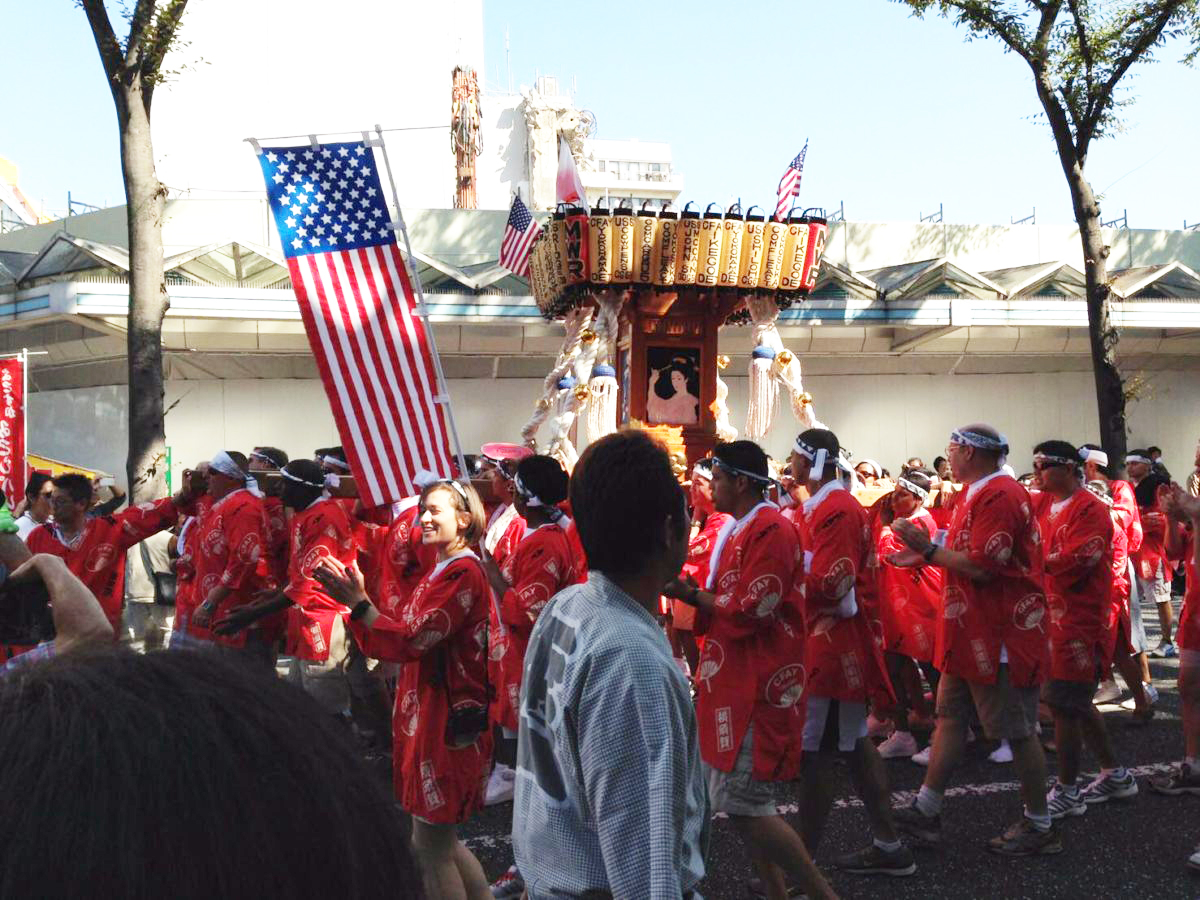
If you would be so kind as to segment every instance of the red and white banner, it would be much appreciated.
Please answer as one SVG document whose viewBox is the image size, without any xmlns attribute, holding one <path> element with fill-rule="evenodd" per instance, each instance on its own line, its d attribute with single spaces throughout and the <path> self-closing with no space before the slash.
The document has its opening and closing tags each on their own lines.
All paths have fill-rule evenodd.
<svg viewBox="0 0 1200 900">
<path fill-rule="evenodd" d="M 19 357 L 0 360 L 0 487 L 12 508 L 23 498 L 26 480 L 26 461 L 25 408 L 23 360 Z"/>
</svg>

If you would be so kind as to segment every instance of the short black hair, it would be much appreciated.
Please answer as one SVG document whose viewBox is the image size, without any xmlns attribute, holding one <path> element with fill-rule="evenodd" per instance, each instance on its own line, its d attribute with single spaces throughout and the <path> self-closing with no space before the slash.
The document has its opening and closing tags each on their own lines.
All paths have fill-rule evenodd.
<svg viewBox="0 0 1200 900">
<path fill-rule="evenodd" d="M 663 524 L 670 517 L 682 533 L 687 524 L 684 493 L 674 475 L 666 449 L 642 430 L 626 429 L 589 444 L 574 468 L 569 485 L 571 507 L 589 567 L 612 577 L 624 577 L 642 574 L 650 560 L 663 554 Z"/>
<path fill-rule="evenodd" d="M 520 478 L 523 485 L 545 504 L 557 505 L 567 498 L 568 484 L 569 479 L 560 462 L 552 457 L 541 455 L 533 455 L 520 460 L 516 469 L 516 475 Z"/>
<path fill-rule="evenodd" d="M 1160 455 L 1162 455 L 1163 450 L 1159 447 L 1152 445 L 1146 448 L 1148 454 L 1157 452 Z"/>
<path fill-rule="evenodd" d="M 749 440 L 737 440 L 730 442 L 719 444 L 715 447 L 712 454 L 715 460 L 728 465 L 759 476 L 764 479 L 769 478 L 770 473 L 767 453 L 756 443 Z"/>
<path fill-rule="evenodd" d="M 1126 455 L 1127 460 L 1129 456 L 1140 456 L 1149 458 L 1149 450 L 1145 448 L 1128 449 Z"/>
<path fill-rule="evenodd" d="M 1072 444 L 1066 441 L 1058 439 L 1050 439 L 1038 443 L 1033 449 L 1034 454 L 1042 454 L 1069 459 L 1078 467 L 1082 465 L 1079 450 Z"/>
<path fill-rule="evenodd" d="M 25 488 L 25 497 L 30 501 L 35 500 L 47 482 L 52 482 L 52 476 L 47 473 L 41 472 L 34 472 L 30 476 Z"/>
<path fill-rule="evenodd" d="M 1152 471 L 1133 488 L 1136 500 L 1140 508 L 1153 508 L 1157 506 L 1157 493 L 1160 487 L 1170 486 L 1170 479 L 1158 472 Z"/>
<path fill-rule="evenodd" d="M 267 446 L 260 446 L 255 449 L 255 453 L 268 459 L 273 466 L 277 469 L 281 468 L 289 462 L 289 457 L 286 452 L 278 448 Z"/>
<path fill-rule="evenodd" d="M 161 651 L 144 655 L 103 647 L 29 665 L 0 680 L 0 789 L 7 805 L 0 819 L 0 896 L 220 897 L 292 896 L 417 897 L 421 892 L 404 825 L 384 780 L 368 769 L 348 733 L 301 689 L 241 661 L 206 650 Z M 81 822 L 103 823 L 80 841 Z"/>
<path fill-rule="evenodd" d="M 932 490 L 933 480 L 937 475 L 925 468 L 916 468 L 903 473 L 900 477 L 927 491 Z"/>
<path fill-rule="evenodd" d="M 248 460 L 247 456 L 239 451 L 233 450 L 227 450 L 226 453 L 244 474 L 248 472 Z"/>
<path fill-rule="evenodd" d="M 811 447 L 816 450 L 825 449 L 827 454 L 823 472 L 819 473 L 822 477 L 831 468 L 836 468 L 841 450 L 839 439 L 832 431 L 822 428 L 812 428 L 799 433 L 798 441 Z"/>
<path fill-rule="evenodd" d="M 282 488 L 280 495 L 286 505 L 297 510 L 304 509 L 323 493 L 324 488 L 316 485 L 322 485 L 326 474 L 320 464 L 314 460 L 298 459 L 286 463 L 287 473 L 312 484 L 304 484 L 281 476 Z"/>
<path fill-rule="evenodd" d="M 74 503 L 90 503 L 93 495 L 93 483 L 87 476 L 76 473 L 65 473 L 52 478 L 54 487 L 66 492 Z"/>
<path fill-rule="evenodd" d="M 936 471 L 941 465 L 943 463 L 947 462 L 946 457 L 940 455 L 935 457 L 933 461 L 933 469 Z"/>
</svg>

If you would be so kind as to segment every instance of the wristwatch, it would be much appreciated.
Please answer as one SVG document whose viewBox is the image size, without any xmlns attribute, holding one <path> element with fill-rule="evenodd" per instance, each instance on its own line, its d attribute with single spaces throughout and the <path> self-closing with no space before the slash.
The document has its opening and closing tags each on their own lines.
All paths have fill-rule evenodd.
<svg viewBox="0 0 1200 900">
<path fill-rule="evenodd" d="M 926 562 L 931 562 L 938 548 L 938 545 L 934 543 L 930 543 L 926 549 L 922 551 L 921 555 Z"/>
<path fill-rule="evenodd" d="M 349 616 L 350 620 L 355 621 L 359 620 L 370 609 L 372 605 L 369 599 L 363 599 L 354 606 L 350 612 Z"/>
</svg>

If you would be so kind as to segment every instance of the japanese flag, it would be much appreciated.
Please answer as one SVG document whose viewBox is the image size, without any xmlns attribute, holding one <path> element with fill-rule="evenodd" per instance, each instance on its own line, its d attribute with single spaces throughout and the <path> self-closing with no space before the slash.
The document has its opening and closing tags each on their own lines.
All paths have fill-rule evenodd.
<svg viewBox="0 0 1200 900">
<path fill-rule="evenodd" d="M 586 197 L 568 142 L 560 136 L 559 141 L 559 163 L 557 175 L 557 202 L 581 207 L 590 214 L 590 210 Z"/>
</svg>

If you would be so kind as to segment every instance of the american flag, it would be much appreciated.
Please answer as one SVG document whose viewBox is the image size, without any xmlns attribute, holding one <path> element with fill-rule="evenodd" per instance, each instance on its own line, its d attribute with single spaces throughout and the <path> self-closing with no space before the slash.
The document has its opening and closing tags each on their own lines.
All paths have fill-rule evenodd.
<svg viewBox="0 0 1200 900">
<path fill-rule="evenodd" d="M 499 264 L 519 276 L 527 276 L 529 271 L 529 255 L 531 246 L 543 229 L 534 221 L 530 212 L 518 196 L 514 199 L 503 235 L 499 260 Z"/>
<path fill-rule="evenodd" d="M 800 188 L 803 167 L 807 150 L 807 141 L 800 152 L 789 164 L 780 180 L 777 190 L 777 205 L 775 215 L 776 220 L 781 221 L 786 217 L 793 204 L 794 199 L 798 196 Z"/>
<path fill-rule="evenodd" d="M 305 328 L 361 498 L 368 507 L 392 502 L 417 492 L 411 478 L 422 469 L 449 475 L 452 456 L 445 419 L 434 398 L 439 388 L 429 336 L 419 315 L 410 278 L 396 240 L 372 150 L 364 141 L 261 148 L 260 158 L 268 194 Z"/>
</svg>

